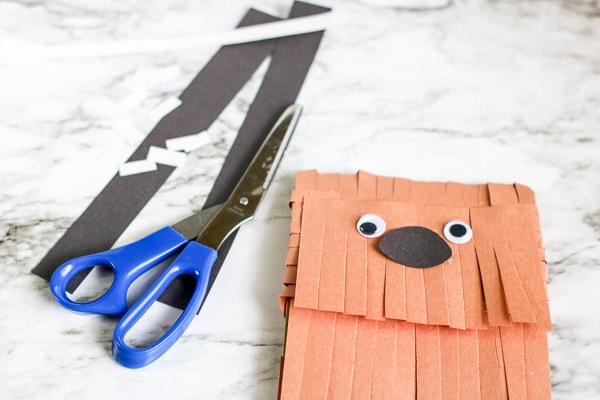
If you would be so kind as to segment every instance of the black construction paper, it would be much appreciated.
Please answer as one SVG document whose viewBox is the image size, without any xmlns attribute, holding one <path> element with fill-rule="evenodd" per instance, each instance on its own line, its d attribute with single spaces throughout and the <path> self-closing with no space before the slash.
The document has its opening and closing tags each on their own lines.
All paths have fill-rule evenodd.
<svg viewBox="0 0 600 400">
<path fill-rule="evenodd" d="M 170 138 L 199 132 L 208 128 L 243 86 L 274 47 L 276 41 L 263 41 L 222 47 L 203 68 L 180 96 L 183 104 L 160 121 L 131 156 L 128 161 L 144 159 L 150 146 L 163 146 L 166 140 Z M 159 165 L 157 171 L 150 173 L 133 175 L 124 177 L 117 174 L 112 179 L 33 270 L 32 272 L 48 280 L 56 268 L 64 262 L 75 257 L 99 252 L 109 249 L 175 169 L 169 166 Z M 273 21 L 275 18 L 251 9 L 238 25 L 243 26 Z M 85 276 L 81 276 L 72 280 L 68 290 L 74 290 Z"/>
<path fill-rule="evenodd" d="M 278 39 L 269 66 L 262 83 L 233 144 L 205 204 L 204 209 L 225 201 L 241 177 L 270 130 L 281 114 L 289 105 L 295 102 L 318 48 L 323 35 L 322 31 Z M 179 281 L 175 281 L 164 293 L 160 300 L 179 308 L 184 308 L 186 304 L 183 300 L 188 297 L 180 295 L 194 288 L 187 287 Z M 209 292 L 235 238 L 235 232 L 220 246 L 219 256 L 212 269 L 208 287 Z M 329 11 L 329 9 L 298 1 L 293 4 L 289 18 L 301 17 Z"/>
<path fill-rule="evenodd" d="M 262 84 L 233 145 L 204 207 L 209 207 L 225 200 L 245 170 L 272 125 L 287 106 L 295 101 L 320 42 L 323 31 L 277 39 L 225 46 L 218 51 L 181 95 L 182 105 L 162 119 L 127 161 L 133 161 L 145 158 L 149 146 L 162 146 L 166 139 L 195 133 L 207 129 L 252 75 L 265 58 L 272 52 L 272 59 Z M 55 269 L 64 262 L 78 256 L 100 252 L 109 249 L 175 169 L 160 164 L 155 172 L 124 177 L 116 175 L 32 271 L 48 281 Z M 182 309 L 188 296 L 184 279 L 172 284 L 159 300 Z M 294 2 L 290 17 L 299 17 L 325 12 L 329 9 L 301 2 Z M 270 22 L 277 18 L 251 9 L 238 26 Z M 210 277 L 209 290 L 212 285 L 234 239 L 235 233 L 222 246 Z M 74 290 L 86 276 L 82 275 L 70 281 L 69 290 Z"/>
<path fill-rule="evenodd" d="M 408 226 L 389 231 L 382 238 L 379 243 L 380 250 L 389 258 L 396 262 L 404 265 L 408 267 L 421 268 L 426 268 L 435 266 L 441 264 L 450 258 L 452 254 L 452 250 L 444 240 L 436 233 L 427 228 L 419 226 Z"/>
</svg>

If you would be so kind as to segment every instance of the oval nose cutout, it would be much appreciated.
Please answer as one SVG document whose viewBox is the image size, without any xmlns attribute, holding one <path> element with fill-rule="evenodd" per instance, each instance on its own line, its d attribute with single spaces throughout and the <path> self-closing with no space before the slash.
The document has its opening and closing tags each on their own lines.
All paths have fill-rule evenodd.
<svg viewBox="0 0 600 400">
<path fill-rule="evenodd" d="M 420 268 L 426 268 L 435 266 L 441 264 L 450 258 L 452 254 L 451 248 L 448 245 L 440 236 L 431 230 L 424 227 L 416 226 L 409 226 L 395 229 L 385 234 L 379 242 L 379 248 L 387 257 L 396 262 L 409 267 Z"/>
</svg>

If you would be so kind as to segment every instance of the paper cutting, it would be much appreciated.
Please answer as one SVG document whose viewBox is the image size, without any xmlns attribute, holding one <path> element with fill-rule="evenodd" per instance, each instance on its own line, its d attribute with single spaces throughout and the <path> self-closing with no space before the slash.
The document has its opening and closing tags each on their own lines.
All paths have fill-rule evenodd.
<svg viewBox="0 0 600 400">
<path fill-rule="evenodd" d="M 242 124 L 203 207 L 209 208 L 225 201 L 257 151 L 273 121 L 269 119 L 280 112 L 288 105 L 294 103 L 308 73 L 323 36 L 323 30 L 312 33 L 223 47 L 219 49 L 180 95 L 183 104 L 159 122 L 131 155 L 128 161 L 137 161 L 146 157 L 150 145 L 163 147 L 167 139 L 205 131 L 218 117 L 269 55 L 271 60 L 259 89 L 249 108 Z M 72 258 L 85 254 L 92 254 L 113 246 L 123 232 L 170 176 L 175 168 L 159 165 L 156 171 L 146 174 L 136 174 L 125 177 L 116 174 L 31 272 L 48 280 L 59 265 Z M 185 308 L 191 291 L 184 280 L 176 280 L 158 300 L 181 309 Z M 290 19 L 330 12 L 327 8 L 300 1 L 294 1 L 289 13 Z M 217 276 L 235 237 L 234 232 L 221 247 L 209 281 L 209 290 Z M 276 17 L 251 9 L 240 22 L 239 27 L 275 21 Z M 70 281 L 69 291 L 74 291 L 84 278 L 84 274 Z"/>
<path fill-rule="evenodd" d="M 280 300 L 287 322 L 280 383 L 280 399 L 551 399 L 547 336 L 551 326 L 546 286 L 547 280 L 545 260 L 534 193 L 528 187 L 518 184 L 463 184 L 451 182 L 421 182 L 373 175 L 362 171 L 355 175 L 319 174 L 315 170 L 298 173 L 290 202 L 292 213 L 287 268 Z"/>
</svg>

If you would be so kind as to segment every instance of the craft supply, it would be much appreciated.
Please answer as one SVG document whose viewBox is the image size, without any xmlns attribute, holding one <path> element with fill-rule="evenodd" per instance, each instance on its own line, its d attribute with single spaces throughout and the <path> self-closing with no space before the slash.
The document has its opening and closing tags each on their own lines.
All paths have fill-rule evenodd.
<svg viewBox="0 0 600 400">
<path fill-rule="evenodd" d="M 184 165 L 186 157 L 186 154 L 181 152 L 169 150 L 154 146 L 150 146 L 147 159 L 154 162 L 158 164 L 168 165 L 174 167 L 180 167 Z"/>
<path fill-rule="evenodd" d="M 136 71 L 136 77 L 133 81 L 138 83 L 133 87 L 140 87 L 145 88 L 156 84 L 173 80 L 180 76 L 181 72 L 181 68 L 178 64 L 164 67 L 152 69 L 145 69 Z"/>
<path fill-rule="evenodd" d="M 208 132 L 201 132 L 196 134 L 183 136 L 166 140 L 166 146 L 168 150 L 175 151 L 179 151 L 190 152 L 208 144 L 211 142 Z"/>
<path fill-rule="evenodd" d="M 115 119 L 113 125 L 117 130 L 125 139 L 128 143 L 133 144 L 138 144 L 144 139 L 144 135 L 141 132 L 130 119 L 124 117 L 120 117 Z"/>
<path fill-rule="evenodd" d="M 171 97 L 159 104 L 153 109 L 149 112 L 148 116 L 150 117 L 152 121 L 157 122 L 165 116 L 177 108 L 182 104 L 182 101 L 178 98 Z"/>
<path fill-rule="evenodd" d="M 157 164 L 153 160 L 144 160 L 130 161 L 119 166 L 119 176 L 126 176 L 138 174 L 142 173 L 147 172 L 155 171 L 157 168 Z"/>
<path fill-rule="evenodd" d="M 130 93 L 117 104 L 120 110 L 124 112 L 128 112 L 132 110 L 142 103 L 149 95 L 149 92 L 143 88 L 139 88 Z"/>
<path fill-rule="evenodd" d="M 254 100 L 251 104 L 244 121 L 221 170 L 213 191 L 208 195 L 207 204 L 212 205 L 223 201 L 222 195 L 217 194 L 225 187 L 238 180 L 244 170 L 242 166 L 246 165 L 251 161 L 251 156 L 256 150 L 264 138 L 250 133 L 255 132 L 265 132 L 266 128 L 275 121 L 270 121 L 264 116 L 271 115 L 276 115 L 283 109 L 284 105 L 294 103 L 304 82 L 314 58 L 324 32 L 319 31 L 301 35 L 280 38 L 276 42 L 266 74 Z M 326 12 L 330 9 L 295 0 L 290 11 L 290 18 L 293 19 Z"/>
<path fill-rule="evenodd" d="M 123 141 L 119 138 L 113 137 L 108 142 L 102 151 L 99 157 L 99 162 L 106 165 L 111 166 L 118 165 L 119 160 L 118 159 L 118 155 L 124 145 Z"/>
<path fill-rule="evenodd" d="M 293 105 L 286 109 L 269 132 L 267 137 L 234 190 L 223 204 L 197 213 L 173 225 L 159 230 L 138 241 L 118 248 L 76 258 L 61 265 L 53 274 L 50 281 L 51 292 L 60 304 L 75 311 L 123 316 L 115 328 L 112 352 L 117 361 L 128 368 L 139 368 L 153 362 L 174 344 L 191 322 L 206 296 L 211 269 L 217 258 L 217 251 L 228 236 L 242 224 L 252 219 L 273 178 L 275 172 L 292 135 L 301 112 L 301 106 Z M 151 344 L 140 348 L 126 342 L 126 336 L 175 278 L 184 276 L 193 278 L 195 282 L 193 293 L 182 313 L 174 323 L 161 337 Z M 91 301 L 81 302 L 74 300 L 68 295 L 67 288 L 69 281 L 83 271 L 90 270 L 97 266 L 109 267 L 114 273 L 113 283 L 103 295 Z M 127 293 L 130 286 L 141 275 L 176 254 L 175 259 L 145 293 L 140 296 L 130 308 L 127 304 Z"/>
<path fill-rule="evenodd" d="M 150 145 L 162 146 L 166 140 L 172 137 L 194 133 L 207 129 L 246 82 L 274 47 L 275 42 L 258 42 L 221 48 L 204 67 L 180 96 L 183 102 L 182 106 L 159 122 L 152 130 L 129 158 L 128 162 L 145 159 Z M 175 169 L 167 166 L 159 166 L 155 173 L 122 177 L 118 175 L 114 176 L 101 192 L 44 257 L 32 272 L 48 280 L 56 268 L 65 261 L 83 254 L 95 253 L 112 246 L 139 212 Z M 239 25 L 270 21 L 275 18 L 251 9 Z M 73 279 L 69 290 L 74 290 L 79 284 L 78 279 Z"/>
<path fill-rule="evenodd" d="M 275 48 L 272 53 L 268 69 L 236 138 L 233 143 L 214 185 L 205 202 L 205 207 L 210 207 L 220 203 L 226 199 L 226 195 L 240 178 L 243 172 L 263 140 L 267 128 L 275 121 L 269 121 L 268 115 L 278 115 L 286 104 L 294 103 L 298 95 L 315 56 L 324 32 L 320 31 L 296 36 L 278 39 Z M 327 8 L 295 0 L 290 11 L 290 19 L 298 17 L 326 12 Z M 209 283 L 209 291 L 224 261 L 228 250 L 235 238 L 235 232 L 221 247 L 220 256 L 214 266 Z M 178 291 L 186 292 L 174 284 L 167 292 L 169 296 L 164 300 L 169 304 L 176 305 L 179 296 Z"/>
<path fill-rule="evenodd" d="M 247 166 L 259 143 L 264 139 L 264 130 L 271 122 L 268 116 L 280 113 L 285 105 L 294 103 L 321 40 L 322 31 L 282 39 L 222 47 L 180 96 L 183 103 L 177 110 L 163 118 L 133 154 L 129 161 L 144 159 L 150 145 L 162 147 L 168 139 L 205 131 L 268 55 L 272 53 L 269 68 L 257 95 L 251 106 L 209 195 L 205 203 L 206 208 L 223 202 Z M 85 254 L 95 253 L 111 247 L 143 207 L 173 171 L 172 167 L 160 165 L 155 172 L 125 177 L 115 176 L 37 265 L 32 272 L 48 280 L 55 269 L 66 260 Z M 159 299 L 167 304 L 180 308 L 185 307 L 189 289 L 185 282 L 177 280 Z M 329 9 L 302 2 L 294 2 L 290 14 L 291 18 L 325 12 Z M 221 247 L 218 258 L 212 269 L 208 290 L 212 285 L 235 237 L 234 232 Z M 251 9 L 240 25 L 265 22 L 275 18 Z M 69 290 L 74 290 L 86 275 L 82 274 L 70 281 Z M 277 43 L 277 52 L 273 51 Z"/>
<path fill-rule="evenodd" d="M 29 48 L 22 48 L 17 50 L 7 49 L 0 54 L 0 63 L 13 62 L 29 62 L 47 59 L 74 59 L 88 57 L 127 55 L 143 53 L 161 53 L 192 49 L 207 46 L 220 46 L 260 41 L 282 37 L 322 31 L 327 28 L 344 22 L 343 14 L 328 10 L 316 14 L 280 21 L 273 21 L 252 26 L 243 26 L 231 31 L 166 38 L 157 38 L 146 40 L 123 40 L 116 42 L 96 42 Z"/>
<path fill-rule="evenodd" d="M 547 275 L 538 214 L 533 193 L 528 187 L 518 184 L 463 184 L 448 182 L 423 182 L 374 175 L 361 171 L 356 175 L 320 174 L 314 170 L 298 173 L 290 201 L 292 215 L 285 285 L 279 302 L 286 315 L 287 325 L 279 399 L 487 399 L 551 399 L 547 334 L 551 327 L 546 286 Z"/>
</svg>

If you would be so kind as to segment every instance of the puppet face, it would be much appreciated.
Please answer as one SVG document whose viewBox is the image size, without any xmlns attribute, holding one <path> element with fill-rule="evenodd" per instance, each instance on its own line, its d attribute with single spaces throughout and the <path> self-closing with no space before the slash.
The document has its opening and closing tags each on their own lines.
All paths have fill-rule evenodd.
<svg viewBox="0 0 600 400">
<path fill-rule="evenodd" d="M 545 269 L 537 212 L 531 191 L 521 185 L 464 185 L 449 183 L 413 182 L 360 173 L 356 176 L 337 175 L 337 181 L 319 185 L 319 179 L 326 181 L 327 175 L 318 175 L 312 188 L 297 191 L 294 206 L 301 208 L 296 225 L 299 239 L 295 299 L 296 306 L 362 316 L 372 319 L 384 320 L 390 318 L 419 323 L 449 326 L 463 329 L 510 325 L 515 322 L 537 323 L 546 328 L 550 326 L 545 287 Z"/>
<path fill-rule="evenodd" d="M 532 191 L 521 185 L 434 183 L 376 176 L 361 172 L 357 175 L 324 175 L 309 171 L 296 175 L 296 188 L 291 198 L 292 214 L 285 289 L 279 298 L 287 305 L 288 322 L 280 391 L 281 399 L 434 399 L 457 398 L 480 399 L 550 399 L 550 385 L 546 331 L 550 326 L 546 289 L 545 265 L 537 214 Z"/>
</svg>

